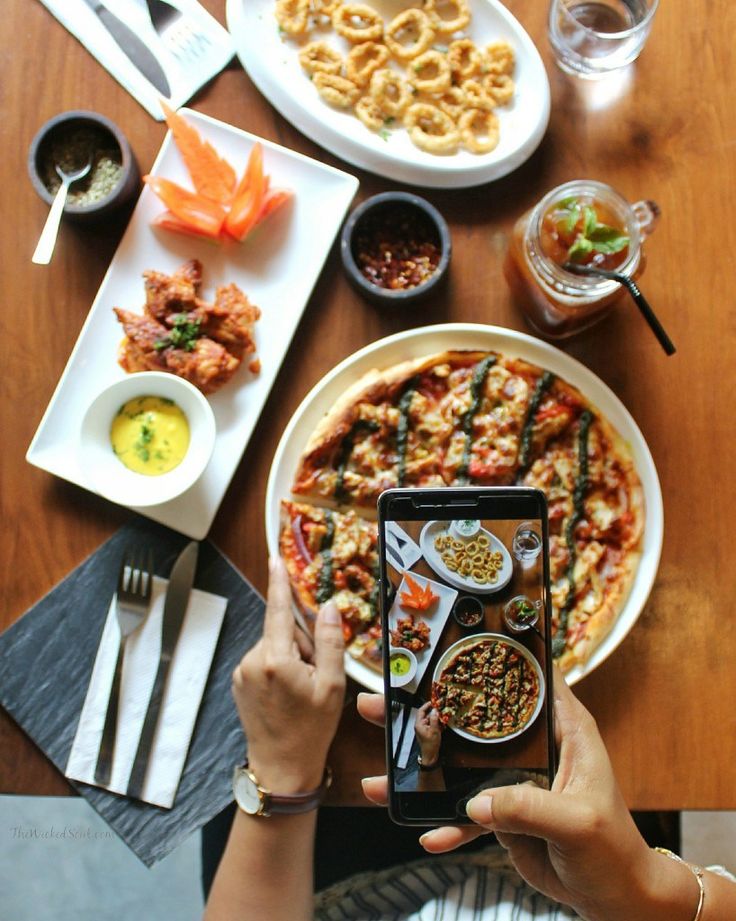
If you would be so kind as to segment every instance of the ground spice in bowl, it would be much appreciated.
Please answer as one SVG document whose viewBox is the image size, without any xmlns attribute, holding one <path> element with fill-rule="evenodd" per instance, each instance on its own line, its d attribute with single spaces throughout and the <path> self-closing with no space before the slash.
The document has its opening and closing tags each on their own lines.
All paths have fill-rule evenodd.
<svg viewBox="0 0 736 921">
<path fill-rule="evenodd" d="M 91 158 L 92 166 L 88 175 L 71 186 L 67 198 L 68 203 L 82 207 L 98 202 L 112 193 L 121 180 L 123 171 L 121 151 L 111 135 L 91 125 L 72 125 L 62 126 L 50 135 L 40 156 L 39 175 L 49 193 L 54 195 L 62 183 L 56 171 L 56 164 L 66 173 L 81 169 Z"/>
<path fill-rule="evenodd" d="M 105 217 L 129 201 L 140 187 L 140 174 L 135 157 L 125 136 L 116 124 L 99 113 L 86 110 L 73 110 L 55 115 L 40 127 L 31 143 L 28 155 L 28 168 L 31 181 L 37 193 L 47 204 L 51 204 L 62 182 L 56 171 L 56 164 L 66 173 L 75 172 L 91 162 L 89 174 L 71 184 L 64 208 L 64 218 L 81 222 L 92 222 Z"/>
</svg>

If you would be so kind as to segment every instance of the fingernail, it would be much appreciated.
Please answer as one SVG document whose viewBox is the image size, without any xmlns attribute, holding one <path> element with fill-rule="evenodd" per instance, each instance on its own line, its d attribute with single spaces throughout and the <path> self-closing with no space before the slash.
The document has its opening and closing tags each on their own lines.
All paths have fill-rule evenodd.
<svg viewBox="0 0 736 921">
<path fill-rule="evenodd" d="M 466 810 L 469 817 L 474 821 L 482 825 L 487 825 L 491 823 L 493 818 L 492 809 L 492 796 L 487 794 L 482 794 L 474 798 L 467 803 Z"/>
<path fill-rule="evenodd" d="M 378 776 L 374 776 L 370 777 L 366 777 L 361 779 L 361 784 L 364 789 L 367 783 L 368 784 L 373 781 L 379 780 L 382 779 Z"/>
<path fill-rule="evenodd" d="M 421 847 L 425 847 L 429 840 L 433 832 L 426 832 L 417 840 Z"/>
<path fill-rule="evenodd" d="M 320 616 L 323 623 L 330 625 L 337 625 L 341 623 L 341 617 L 337 607 L 333 604 L 327 604 L 321 609 Z"/>
</svg>

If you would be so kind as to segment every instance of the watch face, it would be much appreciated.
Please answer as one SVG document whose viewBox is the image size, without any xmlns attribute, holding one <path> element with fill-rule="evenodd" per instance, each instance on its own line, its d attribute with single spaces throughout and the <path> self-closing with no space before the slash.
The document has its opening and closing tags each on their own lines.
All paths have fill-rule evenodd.
<svg viewBox="0 0 736 921">
<path fill-rule="evenodd" d="M 244 770 L 239 769 L 234 781 L 234 792 L 237 803 L 248 814 L 255 815 L 259 813 L 261 806 L 261 798 L 257 786 Z"/>
</svg>

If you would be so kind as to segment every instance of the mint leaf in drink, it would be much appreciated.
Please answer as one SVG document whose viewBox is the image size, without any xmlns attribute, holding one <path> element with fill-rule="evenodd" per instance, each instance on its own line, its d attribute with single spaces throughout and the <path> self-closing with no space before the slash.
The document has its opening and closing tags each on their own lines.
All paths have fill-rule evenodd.
<svg viewBox="0 0 736 921">
<path fill-rule="evenodd" d="M 595 209 L 589 206 L 585 206 L 583 209 L 583 217 L 584 223 L 582 232 L 585 237 L 591 238 L 591 234 L 598 225 L 597 216 Z"/>
<path fill-rule="evenodd" d="M 560 204 L 561 215 L 563 229 L 567 233 L 572 233 L 581 217 L 581 208 L 577 199 L 573 197 L 563 200 Z"/>
<path fill-rule="evenodd" d="M 594 249 L 593 243 L 581 234 L 578 234 L 573 244 L 568 250 L 568 259 L 573 262 L 578 261 L 583 261 Z"/>
<path fill-rule="evenodd" d="M 593 251 L 604 254 L 614 254 L 620 252 L 628 246 L 630 241 L 628 235 L 617 229 L 607 225 L 599 224 L 587 235 L 593 246 Z"/>
</svg>

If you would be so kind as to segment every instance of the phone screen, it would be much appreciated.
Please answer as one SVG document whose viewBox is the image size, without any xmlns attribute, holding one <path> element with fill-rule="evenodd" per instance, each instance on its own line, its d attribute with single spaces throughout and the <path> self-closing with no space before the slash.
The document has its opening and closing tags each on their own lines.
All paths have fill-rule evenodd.
<svg viewBox="0 0 736 921">
<path fill-rule="evenodd" d="M 530 781 L 548 788 L 555 769 L 551 710 L 551 687 L 546 506 L 542 495 L 533 490 L 475 490 L 475 504 L 447 505 L 435 500 L 425 507 L 398 495 L 383 505 L 381 520 L 384 641 L 384 675 L 387 698 L 387 740 L 391 810 L 397 822 L 465 822 L 464 804 L 481 789 Z M 447 502 L 464 490 L 440 491 Z"/>
</svg>

